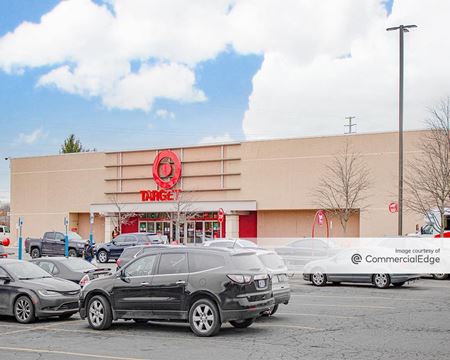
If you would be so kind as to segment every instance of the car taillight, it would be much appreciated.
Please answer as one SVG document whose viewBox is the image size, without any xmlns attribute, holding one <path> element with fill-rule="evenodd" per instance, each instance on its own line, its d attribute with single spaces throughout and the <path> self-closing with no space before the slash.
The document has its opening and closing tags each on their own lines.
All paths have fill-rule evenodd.
<svg viewBox="0 0 450 360">
<path fill-rule="evenodd" d="M 235 283 L 242 284 L 250 283 L 252 280 L 252 276 L 250 275 L 232 274 L 227 275 L 227 277 Z"/>
<path fill-rule="evenodd" d="M 8 254 L 6 253 L 2 254 L 1 255 L 2 258 L 7 258 L 8 256 Z"/>
<path fill-rule="evenodd" d="M 122 263 L 122 259 L 119 258 L 116 262 L 117 266 L 119 266 L 120 267 Z"/>
<path fill-rule="evenodd" d="M 89 283 L 90 280 L 88 275 L 87 274 L 83 276 L 79 283 L 80 286 L 82 287 Z"/>
</svg>

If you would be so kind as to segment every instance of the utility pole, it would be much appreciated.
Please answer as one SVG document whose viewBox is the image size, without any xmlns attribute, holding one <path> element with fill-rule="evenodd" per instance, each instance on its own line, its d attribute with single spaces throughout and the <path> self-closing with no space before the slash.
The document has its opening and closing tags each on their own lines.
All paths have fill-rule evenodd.
<svg viewBox="0 0 450 360">
<path fill-rule="evenodd" d="M 404 33 L 409 32 L 408 28 L 409 29 L 418 27 L 415 25 L 400 25 L 400 26 L 388 28 L 385 30 L 390 31 L 394 31 L 399 30 L 399 168 L 398 191 L 398 235 L 402 237 L 403 231 L 403 94 L 404 72 Z"/>
<path fill-rule="evenodd" d="M 354 116 L 348 116 L 344 118 L 350 123 L 344 125 L 344 127 L 348 127 L 348 132 L 344 132 L 344 134 L 349 134 L 356 133 L 356 129 L 355 131 L 352 131 L 353 126 L 357 127 L 355 126 L 357 125 L 356 123 L 352 123 L 352 120 L 356 117 Z"/>
</svg>

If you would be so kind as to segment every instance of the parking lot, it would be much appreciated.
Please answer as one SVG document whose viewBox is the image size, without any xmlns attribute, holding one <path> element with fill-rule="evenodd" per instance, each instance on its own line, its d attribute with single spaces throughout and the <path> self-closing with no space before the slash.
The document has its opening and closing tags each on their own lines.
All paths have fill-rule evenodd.
<svg viewBox="0 0 450 360">
<path fill-rule="evenodd" d="M 219 334 L 212 338 L 201 338 L 194 336 L 187 325 L 150 323 L 142 325 L 124 321 L 117 322 L 110 330 L 102 332 L 91 330 L 86 322 L 76 316 L 67 322 L 54 319 L 45 320 L 29 325 L 20 325 L 10 318 L 0 317 L 0 349 L 1 359 L 124 359 L 244 359 L 378 359 L 445 359 L 450 352 L 450 281 L 423 279 L 403 287 L 380 290 L 364 285 L 349 285 L 314 287 L 297 277 L 292 280 L 292 302 L 287 306 L 281 306 L 278 313 L 270 318 L 261 318 L 249 328 L 240 330 L 224 324 Z"/>
</svg>

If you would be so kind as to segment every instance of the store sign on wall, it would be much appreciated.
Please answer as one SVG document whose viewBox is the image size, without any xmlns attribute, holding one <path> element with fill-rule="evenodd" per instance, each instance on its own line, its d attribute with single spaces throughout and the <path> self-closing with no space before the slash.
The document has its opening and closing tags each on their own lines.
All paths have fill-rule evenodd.
<svg viewBox="0 0 450 360">
<path fill-rule="evenodd" d="M 176 153 L 168 149 L 157 154 L 153 163 L 152 174 L 153 172 L 153 178 L 155 182 L 161 189 L 157 190 L 141 190 L 141 201 L 173 201 L 178 199 L 181 189 L 171 189 L 177 184 L 181 177 L 181 162 Z"/>
</svg>

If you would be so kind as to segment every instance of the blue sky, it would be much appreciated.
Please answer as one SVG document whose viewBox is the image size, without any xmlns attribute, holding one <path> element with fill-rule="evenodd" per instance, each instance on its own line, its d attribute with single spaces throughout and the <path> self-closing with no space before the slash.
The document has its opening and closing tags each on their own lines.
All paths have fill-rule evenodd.
<svg viewBox="0 0 450 360">
<path fill-rule="evenodd" d="M 385 28 L 400 23 L 416 22 L 420 28 L 407 35 L 405 112 L 407 129 L 421 128 L 425 108 L 446 94 L 448 81 L 441 71 L 450 59 L 449 52 L 441 48 L 439 38 L 447 37 L 444 19 L 449 2 L 436 0 L 426 9 L 419 0 L 340 0 L 327 0 L 307 2 L 287 1 L 283 5 L 269 0 L 247 0 L 187 1 L 176 8 L 168 1 L 153 1 L 137 6 L 132 1 L 114 0 L 106 6 L 104 0 L 71 0 L 64 2 L 53 0 L 1 0 L 0 5 L 0 123 L 4 141 L 0 142 L 0 200 L 9 198 L 9 167 L 3 158 L 51 154 L 57 154 L 63 139 L 73 132 L 86 147 L 105 150 L 184 145 L 218 141 L 283 137 L 343 134 L 345 116 L 354 115 L 360 132 L 396 130 L 398 42 L 396 35 L 386 33 Z M 436 54 L 432 67 L 427 53 Z"/>
</svg>

